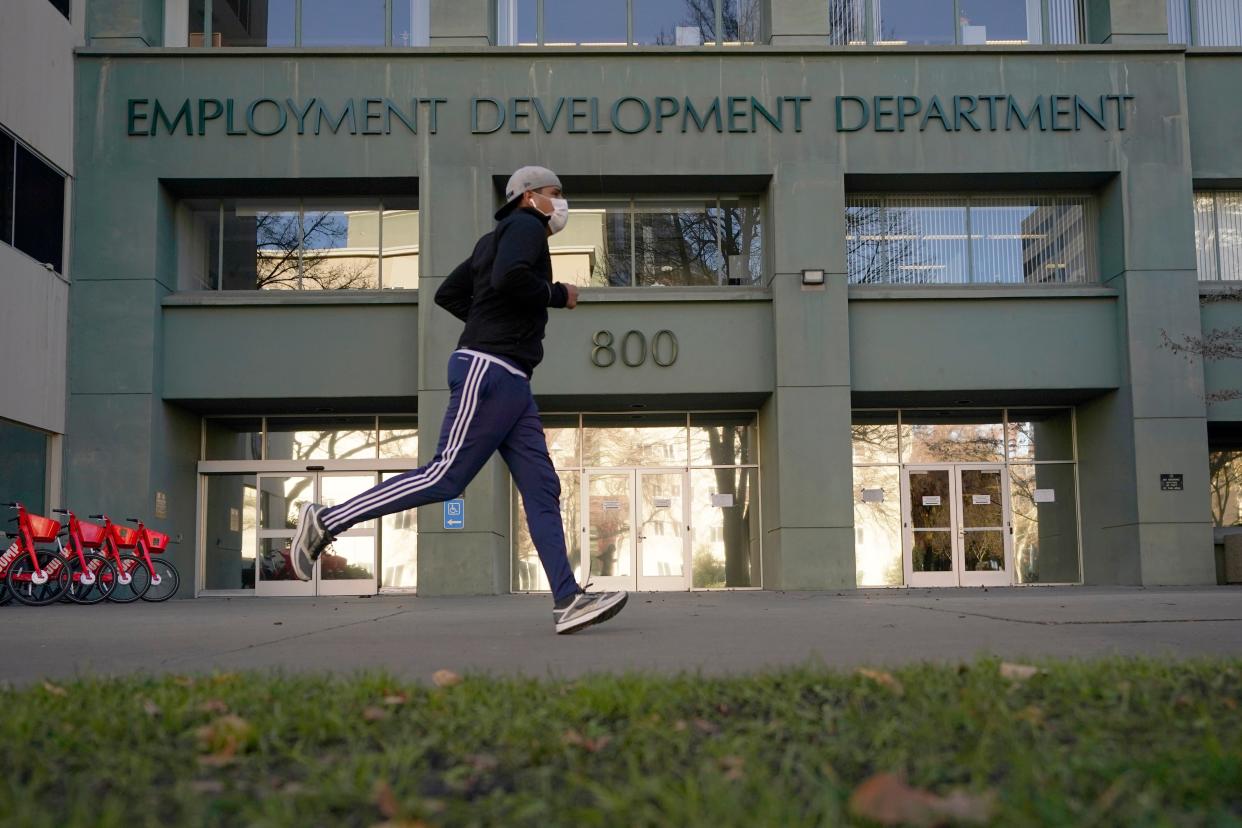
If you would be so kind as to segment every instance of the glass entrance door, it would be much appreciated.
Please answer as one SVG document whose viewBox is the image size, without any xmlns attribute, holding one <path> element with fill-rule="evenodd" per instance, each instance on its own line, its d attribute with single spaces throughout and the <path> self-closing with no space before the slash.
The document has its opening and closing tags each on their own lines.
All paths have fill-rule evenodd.
<svg viewBox="0 0 1242 828">
<path fill-rule="evenodd" d="M 584 566 L 589 569 L 580 576 L 583 583 L 590 581 L 595 589 L 658 590 L 689 590 L 689 580 L 686 475 L 684 471 L 629 470 L 588 471 L 584 473 L 583 526 Z"/>
<path fill-rule="evenodd" d="M 375 521 L 363 523 L 343 533 L 317 563 L 312 581 L 302 582 L 295 577 L 289 562 L 289 550 L 301 506 L 308 500 L 332 506 L 376 484 L 375 472 L 331 472 L 315 474 L 258 474 L 257 488 L 258 514 L 256 568 L 256 595 L 265 596 L 360 595 L 377 593 Z"/>
<path fill-rule="evenodd" d="M 978 465 L 944 464 L 905 467 L 902 474 L 903 526 L 906 582 L 910 587 L 1005 585 L 1012 584 L 1012 551 L 1007 481 L 1003 466 L 994 464 Z"/>
</svg>

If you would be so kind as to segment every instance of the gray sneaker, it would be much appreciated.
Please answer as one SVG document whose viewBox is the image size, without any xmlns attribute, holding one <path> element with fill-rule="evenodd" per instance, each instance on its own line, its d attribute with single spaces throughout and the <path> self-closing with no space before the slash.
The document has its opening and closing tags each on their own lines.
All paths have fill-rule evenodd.
<svg viewBox="0 0 1242 828">
<path fill-rule="evenodd" d="M 290 547 L 290 564 L 296 577 L 303 581 L 311 580 L 315 563 L 326 547 L 332 543 L 334 539 L 323 526 L 318 516 L 325 507 L 314 503 L 305 503 L 300 510 L 297 528 Z"/>
<path fill-rule="evenodd" d="M 554 608 L 553 615 L 557 634 L 572 634 L 592 625 L 601 623 L 610 619 L 619 613 L 628 600 L 628 593 L 624 591 L 590 593 L 583 591 L 567 600 L 565 606 Z"/>
</svg>

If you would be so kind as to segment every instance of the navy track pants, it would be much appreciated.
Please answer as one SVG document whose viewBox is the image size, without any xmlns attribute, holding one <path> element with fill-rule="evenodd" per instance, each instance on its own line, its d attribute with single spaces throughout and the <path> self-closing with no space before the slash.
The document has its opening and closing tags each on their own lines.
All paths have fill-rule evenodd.
<svg viewBox="0 0 1242 828">
<path fill-rule="evenodd" d="M 497 449 L 507 465 L 524 502 L 529 529 L 556 601 L 574 594 L 579 588 L 568 561 L 560 510 L 560 482 L 550 459 L 539 414 L 526 375 L 497 356 L 459 349 L 449 357 L 448 380 L 451 394 L 435 456 L 429 464 L 388 480 L 344 502 L 324 510 L 319 516 L 328 532 L 335 536 L 359 522 L 458 497 Z"/>
</svg>

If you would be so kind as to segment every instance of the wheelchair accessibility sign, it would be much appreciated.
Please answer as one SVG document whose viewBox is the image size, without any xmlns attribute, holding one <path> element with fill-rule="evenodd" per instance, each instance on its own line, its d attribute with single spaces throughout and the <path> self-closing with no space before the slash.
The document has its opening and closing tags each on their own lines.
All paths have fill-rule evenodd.
<svg viewBox="0 0 1242 828">
<path fill-rule="evenodd" d="M 444 501 L 443 523 L 444 529 L 464 529 L 464 499 L 460 498 Z"/>
</svg>

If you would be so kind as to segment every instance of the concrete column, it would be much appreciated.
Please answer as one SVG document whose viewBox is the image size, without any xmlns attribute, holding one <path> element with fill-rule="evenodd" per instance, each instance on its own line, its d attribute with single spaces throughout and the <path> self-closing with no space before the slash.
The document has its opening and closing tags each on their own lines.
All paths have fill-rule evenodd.
<svg viewBox="0 0 1242 828">
<path fill-rule="evenodd" d="M 827 43 L 828 31 L 828 14 L 827 3 L 822 0 L 776 0 L 770 4 L 769 20 L 770 44 L 776 46 L 809 45 L 823 45 Z"/>
<path fill-rule="evenodd" d="M 98 47 L 121 48 L 141 48 L 163 45 L 164 21 L 164 0 L 86 0 L 86 37 L 88 45 Z"/>
<path fill-rule="evenodd" d="M 848 313 L 842 227 L 838 228 L 844 208 L 843 182 L 835 167 L 826 163 L 782 163 L 771 183 L 775 274 L 772 281 L 776 361 L 776 390 L 760 414 L 764 437 L 765 587 L 778 589 L 851 588 L 856 584 L 853 538 Z M 802 269 L 825 269 L 828 283 L 820 289 L 802 286 Z"/>
<path fill-rule="evenodd" d="M 488 0 L 431 0 L 430 15 L 430 42 L 432 46 L 488 46 L 494 41 L 494 4 Z"/>
<path fill-rule="evenodd" d="M 1110 44 L 1164 44 L 1168 42 L 1168 32 L 1166 0 L 1088 0 L 1086 5 L 1087 39 L 1089 43 Z"/>
<path fill-rule="evenodd" d="M 447 361 L 459 338 L 463 324 L 434 304 L 434 295 L 446 274 L 470 254 L 479 235 L 491 228 L 494 207 L 489 169 L 446 161 L 434 161 L 426 166 L 420 181 L 419 386 L 418 396 L 420 464 L 430 462 L 436 449 L 441 424 L 449 399 L 446 375 Z M 434 505 L 419 510 L 418 584 L 422 595 L 471 594 L 493 594 L 508 591 L 509 478 L 503 463 L 497 457 L 488 463 L 467 489 L 465 529 L 444 530 L 442 506 Z"/>
</svg>

